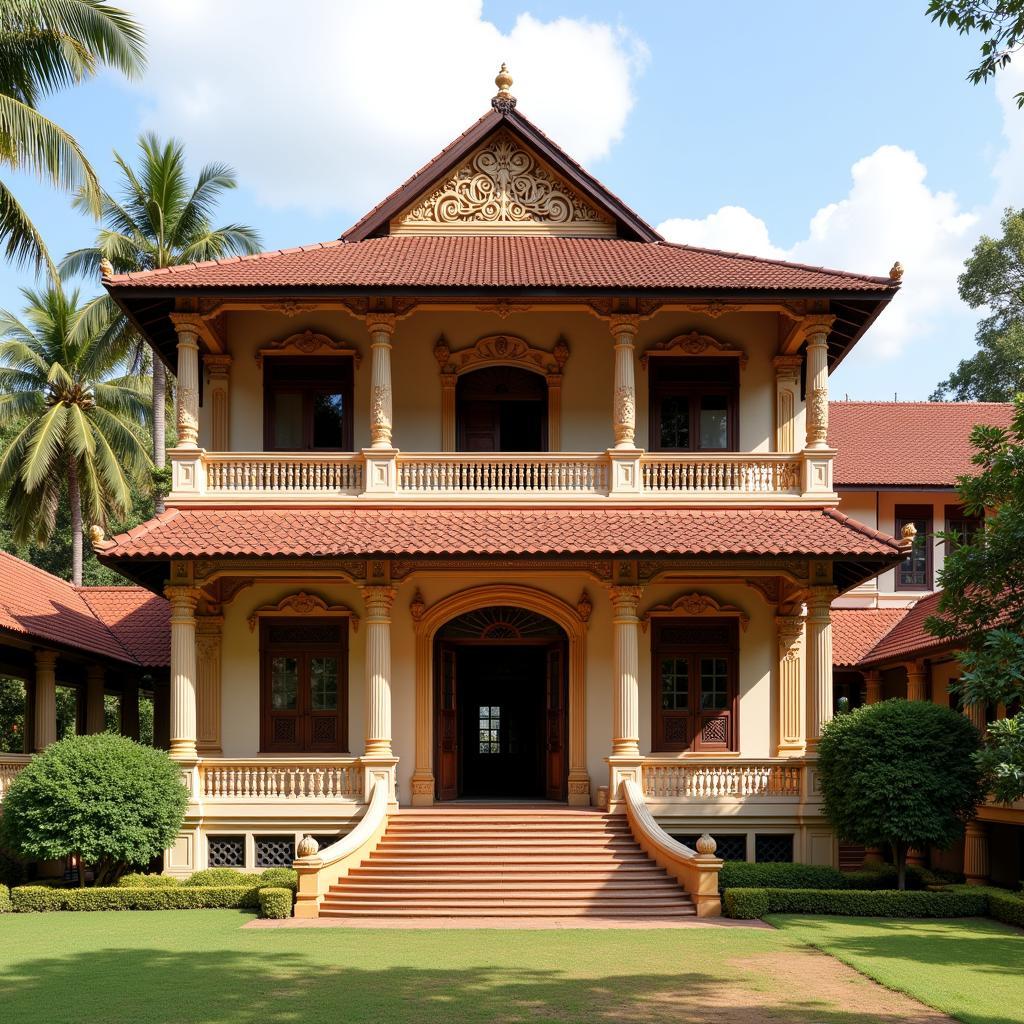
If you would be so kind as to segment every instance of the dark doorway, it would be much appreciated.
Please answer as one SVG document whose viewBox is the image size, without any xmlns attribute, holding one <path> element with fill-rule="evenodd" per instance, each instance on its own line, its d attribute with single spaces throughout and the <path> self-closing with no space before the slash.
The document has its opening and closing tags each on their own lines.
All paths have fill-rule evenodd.
<svg viewBox="0 0 1024 1024">
<path fill-rule="evenodd" d="M 547 383 L 542 375 L 513 367 L 492 367 L 467 373 L 460 377 L 456 386 L 456 425 L 459 451 L 467 452 L 539 452 L 547 450 Z"/>
</svg>

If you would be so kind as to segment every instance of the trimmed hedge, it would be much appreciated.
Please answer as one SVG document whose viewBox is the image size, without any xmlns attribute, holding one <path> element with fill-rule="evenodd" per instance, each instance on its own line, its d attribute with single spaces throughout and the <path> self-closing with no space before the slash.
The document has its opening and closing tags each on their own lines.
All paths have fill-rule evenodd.
<svg viewBox="0 0 1024 1024">
<path fill-rule="evenodd" d="M 182 880 L 176 877 L 164 875 L 152 874 L 134 873 L 123 876 L 116 884 L 118 888 L 165 888 L 178 887 L 182 885 Z"/>
<path fill-rule="evenodd" d="M 11 898 L 15 912 L 168 910 L 225 908 L 232 909 L 253 909 L 259 906 L 259 888 L 251 885 L 244 887 L 209 886 L 203 887 L 153 887 L 149 888 L 107 887 L 58 889 L 42 886 L 20 886 L 11 891 Z"/>
<path fill-rule="evenodd" d="M 5 913 L 12 912 L 13 906 L 10 895 L 10 890 L 6 885 L 0 884 L 0 913 Z"/>
<path fill-rule="evenodd" d="M 903 918 L 955 917 L 982 916 L 989 912 L 989 898 L 985 893 L 952 891 L 931 892 L 880 890 L 756 888 L 734 888 L 726 890 L 723 902 L 727 916 L 744 919 L 758 918 L 770 913 L 789 913 Z"/>
<path fill-rule="evenodd" d="M 297 891 L 298 881 L 298 873 L 294 868 L 278 867 L 265 869 L 261 874 L 255 876 L 258 884 L 264 888 L 287 888 L 293 893 Z"/>
<path fill-rule="evenodd" d="M 261 917 L 271 919 L 285 919 L 292 915 L 293 892 L 290 888 L 274 887 L 268 887 L 259 890 L 259 905 Z"/>
<path fill-rule="evenodd" d="M 1018 896 L 1005 891 L 1003 892 L 989 892 L 988 897 L 989 915 L 995 919 L 1009 924 L 1024 928 L 1024 900 Z"/>
<path fill-rule="evenodd" d="M 297 872 L 291 868 L 278 867 L 267 869 L 258 874 L 250 873 L 234 868 L 211 868 L 198 871 L 194 873 L 181 884 L 187 887 L 240 887 L 280 887 L 289 888 L 294 891 L 297 887 Z"/>
<path fill-rule="evenodd" d="M 747 888 L 846 889 L 846 875 L 833 867 L 794 863 L 756 863 L 744 861 L 725 861 L 719 875 L 719 889 Z"/>
</svg>

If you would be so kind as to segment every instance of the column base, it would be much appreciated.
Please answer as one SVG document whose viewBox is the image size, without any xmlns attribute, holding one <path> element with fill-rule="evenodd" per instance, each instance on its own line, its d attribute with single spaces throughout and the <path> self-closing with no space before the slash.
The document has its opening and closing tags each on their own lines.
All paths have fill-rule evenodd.
<svg viewBox="0 0 1024 1024">
<path fill-rule="evenodd" d="M 431 772 L 415 772 L 412 779 L 412 786 L 411 805 L 418 807 L 428 807 L 434 805 L 435 781 Z"/>
<path fill-rule="evenodd" d="M 376 780 L 385 779 L 388 784 L 389 793 L 388 812 L 392 813 L 398 809 L 398 805 L 396 785 L 397 765 L 400 758 L 393 756 L 383 756 L 365 755 L 359 759 L 364 775 L 364 800 L 369 803 Z"/>
<path fill-rule="evenodd" d="M 641 460 L 642 450 L 631 446 L 607 449 L 606 453 L 610 461 L 611 477 L 609 484 L 610 495 L 639 495 L 642 490 L 642 477 Z"/>
<path fill-rule="evenodd" d="M 643 759 L 641 755 L 633 756 L 614 755 L 604 758 L 609 767 L 608 813 L 623 814 L 627 811 L 622 791 L 622 783 L 626 781 L 635 781 L 642 789 L 642 771 Z"/>
<path fill-rule="evenodd" d="M 371 448 L 362 449 L 365 476 L 364 483 L 364 495 L 397 494 L 398 488 L 397 457 L 399 453 L 396 448 Z"/>
<path fill-rule="evenodd" d="M 806 743 L 786 743 L 778 745 L 775 756 L 791 758 L 801 757 L 805 755 L 807 748 Z"/>
<path fill-rule="evenodd" d="M 584 768 L 570 771 L 568 781 L 568 805 L 573 806 L 589 807 L 591 803 L 591 787 L 589 775 Z"/>
</svg>

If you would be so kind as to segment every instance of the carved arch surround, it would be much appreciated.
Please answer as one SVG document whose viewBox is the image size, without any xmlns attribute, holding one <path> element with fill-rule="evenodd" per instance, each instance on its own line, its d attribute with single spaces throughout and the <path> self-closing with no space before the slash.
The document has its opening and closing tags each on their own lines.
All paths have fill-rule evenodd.
<svg viewBox="0 0 1024 1024">
<path fill-rule="evenodd" d="M 588 806 L 590 802 L 590 782 L 586 767 L 585 733 L 585 645 L 587 625 L 575 607 L 544 591 L 521 584 L 489 584 L 466 589 L 441 599 L 424 609 L 415 621 L 415 720 L 416 724 L 415 767 L 412 779 L 412 805 L 430 805 L 434 802 L 435 780 L 433 769 L 434 747 L 434 643 L 437 633 L 446 623 L 464 613 L 495 605 L 516 607 L 545 616 L 562 628 L 568 639 L 568 703 L 569 761 L 568 800 L 570 804 Z"/>
<path fill-rule="evenodd" d="M 738 346 L 728 341 L 694 330 L 650 345 L 639 358 L 642 368 L 647 369 L 649 358 L 663 356 L 714 356 L 738 358 L 741 371 L 746 368 L 748 361 L 747 353 Z"/>
<path fill-rule="evenodd" d="M 322 617 L 335 615 L 348 618 L 353 632 L 358 632 L 359 616 L 347 605 L 342 603 L 330 604 L 317 595 L 302 591 L 287 595 L 275 604 L 267 604 L 255 608 L 247 619 L 250 632 L 255 632 L 257 623 L 261 618 L 271 616 L 279 618 L 314 616 Z"/>
<path fill-rule="evenodd" d="M 265 357 L 291 356 L 300 355 L 307 356 L 316 355 L 347 356 L 352 358 L 354 367 L 358 368 L 362 358 L 360 353 L 351 343 L 308 329 L 268 343 L 257 350 L 255 356 L 258 368 L 262 369 Z"/>
<path fill-rule="evenodd" d="M 744 633 L 749 625 L 750 617 L 736 605 L 721 603 L 710 595 L 695 591 L 689 591 L 678 596 L 670 603 L 664 603 L 653 606 L 643 613 L 640 621 L 645 632 L 651 618 L 676 616 L 699 617 L 715 617 L 734 618 L 738 620 L 741 629 Z"/>
<path fill-rule="evenodd" d="M 551 351 L 535 347 L 521 337 L 509 334 L 497 334 L 482 337 L 471 346 L 453 352 L 442 334 L 435 343 L 434 356 L 440 369 L 442 388 L 442 451 L 452 452 L 456 447 L 456 382 L 459 375 L 489 367 L 504 366 L 522 369 L 545 377 L 548 397 L 548 446 L 551 451 L 560 451 L 561 389 L 563 372 L 570 354 L 569 346 L 564 337 L 559 337 Z"/>
</svg>

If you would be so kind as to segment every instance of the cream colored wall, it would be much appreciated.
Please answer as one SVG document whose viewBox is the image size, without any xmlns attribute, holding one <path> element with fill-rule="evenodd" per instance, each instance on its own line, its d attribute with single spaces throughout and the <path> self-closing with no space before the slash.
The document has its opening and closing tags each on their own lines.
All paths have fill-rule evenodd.
<svg viewBox="0 0 1024 1024">
<path fill-rule="evenodd" d="M 607 323 L 587 312 L 568 311 L 513 313 L 503 320 L 494 314 L 475 311 L 417 312 L 398 322 L 393 344 L 394 444 L 403 451 L 435 451 L 441 448 L 441 396 L 439 370 L 432 349 L 442 333 L 453 351 L 469 347 L 483 336 L 503 333 L 519 335 L 534 346 L 550 351 L 560 336 L 565 336 L 571 351 L 562 382 L 562 451 L 600 451 L 612 446 L 611 401 L 613 375 L 613 345 Z M 354 381 L 355 448 L 369 445 L 370 345 L 362 320 L 341 311 L 319 311 L 289 318 L 276 312 L 230 312 L 226 318 L 227 341 L 233 360 L 230 372 L 230 436 L 232 451 L 262 451 L 263 447 L 263 405 L 261 373 L 256 362 L 256 352 L 271 342 L 309 329 L 352 344 L 363 356 Z M 663 313 L 643 322 L 636 342 L 637 440 L 639 447 L 648 447 L 648 376 L 638 358 L 650 345 L 696 329 L 741 348 L 748 355 L 748 366 L 740 374 L 740 451 L 768 451 L 774 448 L 775 375 L 771 362 L 777 348 L 776 318 L 770 313 L 729 314 L 716 319 L 697 314 Z M 200 445 L 210 446 L 210 406 L 206 401 L 200 411 Z M 804 411 L 798 410 L 797 439 L 802 444 Z"/>
<path fill-rule="evenodd" d="M 611 747 L 612 613 L 606 590 L 582 574 L 540 575 L 509 573 L 498 578 L 481 574 L 453 573 L 416 577 L 398 585 L 392 620 L 392 723 L 394 752 L 401 758 L 398 770 L 400 802 L 409 803 L 415 750 L 415 689 L 414 624 L 407 606 L 418 585 L 428 606 L 458 591 L 488 583 L 515 581 L 540 588 L 574 607 L 582 589 L 587 588 L 594 606 L 586 638 L 586 758 L 593 788 L 607 782 L 605 759 Z M 356 586 L 310 581 L 300 585 L 259 584 L 243 591 L 225 610 L 222 671 L 223 747 L 224 757 L 251 757 L 259 753 L 259 669 L 258 632 L 250 632 L 246 619 L 257 608 L 277 602 L 300 589 L 322 596 L 329 604 L 346 603 L 362 615 L 362 600 Z M 697 590 L 741 609 L 751 617 L 748 628 L 740 633 L 740 753 L 750 757 L 771 756 L 776 733 L 774 688 L 777 654 L 773 611 L 754 590 L 741 586 L 654 585 L 645 590 L 640 613 L 655 605 L 670 602 L 682 593 Z M 349 635 L 349 725 L 350 753 L 357 755 L 363 752 L 365 701 L 364 644 L 365 628 Z M 640 746 L 643 753 L 651 752 L 651 635 L 649 630 L 640 637 Z"/>
</svg>

